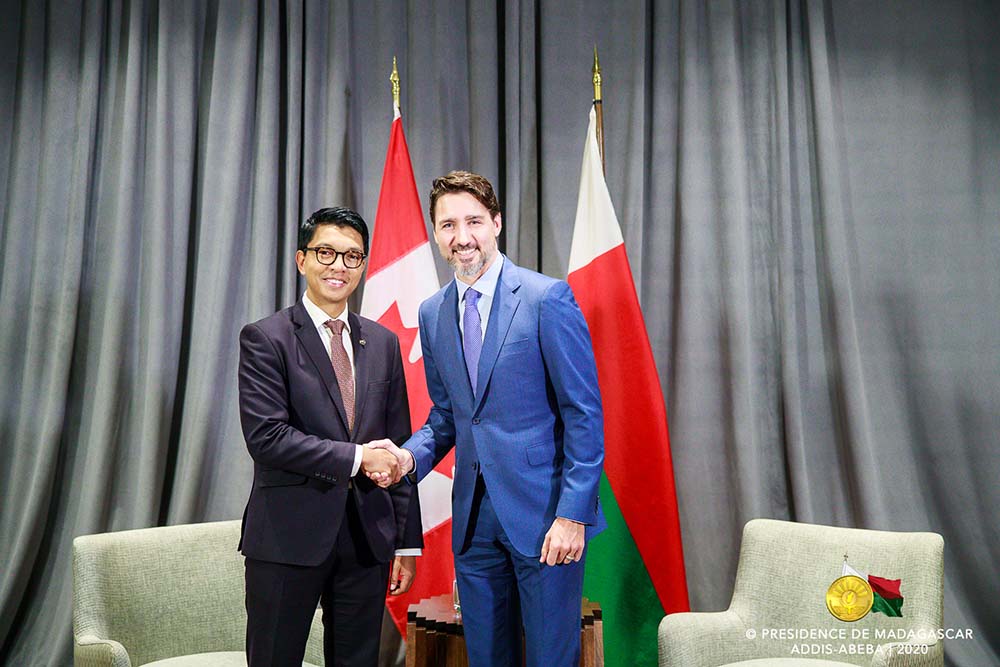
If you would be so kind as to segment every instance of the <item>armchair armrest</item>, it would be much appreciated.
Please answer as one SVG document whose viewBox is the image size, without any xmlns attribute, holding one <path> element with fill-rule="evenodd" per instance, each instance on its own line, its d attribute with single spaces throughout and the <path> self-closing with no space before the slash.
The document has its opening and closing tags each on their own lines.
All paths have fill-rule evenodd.
<svg viewBox="0 0 1000 667">
<path fill-rule="evenodd" d="M 880 645 L 876 650 L 871 663 L 872 667 L 942 667 L 944 663 L 944 653 L 943 642 L 931 637 L 925 640 L 916 639 L 909 641 L 888 643 Z"/>
<path fill-rule="evenodd" d="M 658 629 L 659 667 L 704 667 L 756 658 L 755 642 L 747 637 L 748 626 L 735 612 L 728 610 L 723 612 L 703 613 L 692 612 L 669 614 L 661 622 Z"/>
<path fill-rule="evenodd" d="M 74 667 L 131 667 L 131 662 L 127 652 L 122 644 L 109 639 L 102 639 L 92 635 L 83 635 L 74 637 Z"/>
</svg>

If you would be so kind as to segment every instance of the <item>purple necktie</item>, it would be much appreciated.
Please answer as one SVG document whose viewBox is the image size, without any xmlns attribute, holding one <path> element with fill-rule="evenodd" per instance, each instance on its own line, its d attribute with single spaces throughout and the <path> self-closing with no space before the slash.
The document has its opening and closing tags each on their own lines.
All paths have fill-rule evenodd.
<svg viewBox="0 0 1000 667">
<path fill-rule="evenodd" d="M 331 360 L 340 390 L 348 423 L 349 430 L 353 430 L 355 403 L 355 391 L 352 366 L 344 347 L 342 334 L 345 327 L 345 321 L 337 319 L 330 319 L 323 324 L 332 332 L 332 338 L 330 346 Z"/>
<path fill-rule="evenodd" d="M 478 365 L 482 346 L 482 333 L 481 318 L 476 304 L 482 295 L 470 287 L 464 294 L 464 326 L 463 339 L 464 355 L 474 396 L 477 388 Z"/>
</svg>

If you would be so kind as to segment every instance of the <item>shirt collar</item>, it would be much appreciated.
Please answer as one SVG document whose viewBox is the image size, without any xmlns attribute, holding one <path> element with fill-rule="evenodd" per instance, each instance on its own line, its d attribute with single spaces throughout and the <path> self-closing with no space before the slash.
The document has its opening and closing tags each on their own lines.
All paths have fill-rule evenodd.
<svg viewBox="0 0 1000 667">
<path fill-rule="evenodd" d="M 463 301 L 465 293 L 471 286 L 484 297 L 491 299 L 495 293 L 501 271 L 505 258 L 502 253 L 498 253 L 497 258 L 486 271 L 473 285 L 469 285 L 456 277 L 455 280 L 458 292 L 458 299 L 460 303 Z"/>
<path fill-rule="evenodd" d="M 345 322 L 345 329 L 350 333 L 351 329 L 348 314 L 348 310 L 346 307 L 337 318 L 332 318 L 311 300 L 305 292 L 302 298 L 303 304 L 310 318 L 314 323 L 317 329 L 321 330 L 325 327 L 325 323 L 331 319 L 337 319 Z"/>
</svg>

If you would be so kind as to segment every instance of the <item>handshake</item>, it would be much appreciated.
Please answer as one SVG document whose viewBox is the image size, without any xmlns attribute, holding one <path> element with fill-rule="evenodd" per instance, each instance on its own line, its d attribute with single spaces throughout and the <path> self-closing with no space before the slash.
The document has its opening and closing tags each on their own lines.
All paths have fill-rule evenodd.
<svg viewBox="0 0 1000 667">
<path fill-rule="evenodd" d="M 389 438 L 367 442 L 363 447 L 363 455 L 360 469 L 369 479 L 382 488 L 398 483 L 401 478 L 409 473 L 414 468 L 414 461 L 411 453 L 398 447 Z"/>
</svg>

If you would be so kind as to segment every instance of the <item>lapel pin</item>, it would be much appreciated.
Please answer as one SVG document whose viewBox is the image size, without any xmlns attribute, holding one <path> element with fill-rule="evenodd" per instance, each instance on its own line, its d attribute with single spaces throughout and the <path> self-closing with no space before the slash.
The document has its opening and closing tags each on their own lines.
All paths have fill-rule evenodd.
<svg viewBox="0 0 1000 667">
<path fill-rule="evenodd" d="M 366 340 L 362 338 L 363 339 L 359 339 L 359 343 L 361 346 L 365 346 L 366 344 Z"/>
</svg>

